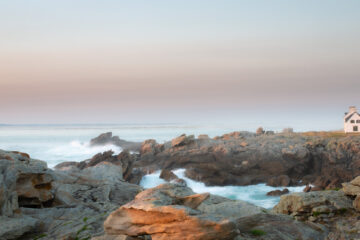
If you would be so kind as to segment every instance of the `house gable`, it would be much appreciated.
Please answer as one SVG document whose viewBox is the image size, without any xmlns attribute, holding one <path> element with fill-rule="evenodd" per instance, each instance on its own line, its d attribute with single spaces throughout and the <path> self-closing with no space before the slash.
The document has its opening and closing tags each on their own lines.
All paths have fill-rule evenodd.
<svg viewBox="0 0 360 240">
<path fill-rule="evenodd" d="M 348 116 L 345 116 L 345 123 L 346 123 L 352 120 L 360 120 L 360 114 L 358 112 L 354 112 L 352 113 Z"/>
</svg>

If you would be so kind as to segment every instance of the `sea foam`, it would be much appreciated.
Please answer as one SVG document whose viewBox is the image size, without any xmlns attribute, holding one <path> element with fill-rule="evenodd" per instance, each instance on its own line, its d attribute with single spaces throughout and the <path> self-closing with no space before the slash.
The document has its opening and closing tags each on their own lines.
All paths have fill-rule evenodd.
<svg viewBox="0 0 360 240">
<path fill-rule="evenodd" d="M 92 146 L 87 142 L 81 142 L 76 140 L 63 145 L 56 146 L 46 150 L 44 155 L 48 155 L 47 160 L 49 167 L 54 167 L 59 161 L 59 159 L 63 159 L 65 161 L 75 161 L 84 160 L 90 158 L 96 154 L 106 151 L 111 150 L 116 154 L 120 153 L 123 150 L 119 147 L 111 144 L 100 146 Z"/>
<path fill-rule="evenodd" d="M 267 192 L 275 190 L 282 190 L 284 187 L 274 187 L 268 186 L 263 183 L 254 185 L 244 186 L 206 186 L 204 183 L 195 181 L 186 177 L 185 174 L 185 169 L 178 169 L 173 171 L 175 175 L 185 180 L 187 184 L 194 192 L 199 193 L 203 193 L 207 192 L 229 198 L 235 200 L 241 200 L 252 203 L 259 206 L 269 209 L 275 206 L 279 201 L 281 197 L 275 196 L 266 196 Z M 141 179 L 140 185 L 145 188 L 151 188 L 159 185 L 166 182 L 160 178 L 160 171 L 158 171 L 153 173 L 146 175 Z M 296 187 L 287 187 L 290 192 L 301 192 L 305 186 L 298 186 Z"/>
</svg>

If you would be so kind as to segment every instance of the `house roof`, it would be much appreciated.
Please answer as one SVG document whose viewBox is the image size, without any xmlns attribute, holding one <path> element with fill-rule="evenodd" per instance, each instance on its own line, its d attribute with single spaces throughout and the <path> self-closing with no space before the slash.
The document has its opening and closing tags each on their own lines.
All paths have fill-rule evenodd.
<svg viewBox="0 0 360 240">
<path fill-rule="evenodd" d="M 360 115 L 358 112 L 354 112 L 352 113 L 347 117 L 345 118 L 345 122 L 347 122 L 351 119 L 352 115 L 353 117 L 356 113 L 359 117 Z"/>
</svg>

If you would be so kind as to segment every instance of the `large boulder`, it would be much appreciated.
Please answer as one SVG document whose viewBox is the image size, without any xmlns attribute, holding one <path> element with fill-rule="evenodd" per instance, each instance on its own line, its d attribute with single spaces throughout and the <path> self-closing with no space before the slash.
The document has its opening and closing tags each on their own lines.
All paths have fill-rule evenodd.
<svg viewBox="0 0 360 240">
<path fill-rule="evenodd" d="M 69 172 L 66 171 L 62 172 L 60 171 L 56 172 L 56 181 L 54 182 L 55 196 L 57 201 L 63 204 L 70 203 L 71 201 L 83 203 L 91 203 L 100 207 L 105 204 L 121 205 L 132 200 L 142 189 L 140 186 L 126 182 L 122 179 L 122 170 L 120 166 L 107 162 L 101 162 L 96 165 L 80 170 Z"/>
<path fill-rule="evenodd" d="M 143 155 L 147 154 L 154 155 L 164 150 L 164 146 L 163 144 L 159 144 L 153 139 L 148 139 L 143 142 L 140 149 L 140 154 Z"/>
<path fill-rule="evenodd" d="M 342 183 L 343 187 L 342 191 L 347 195 L 348 195 L 354 199 L 353 203 L 353 207 L 358 211 L 360 211 L 360 176 L 357 177 L 348 183 Z"/>
<path fill-rule="evenodd" d="M 281 196 L 280 201 L 274 208 L 274 212 L 284 214 L 290 214 L 294 216 L 301 216 L 306 217 L 312 216 L 314 212 L 325 213 L 336 213 L 340 212 L 345 211 L 352 208 L 352 203 L 351 199 L 345 196 L 344 192 L 340 191 L 317 191 L 315 192 L 308 192 L 294 193 L 286 195 Z"/>
<path fill-rule="evenodd" d="M 194 142 L 194 135 L 190 135 L 188 136 L 185 134 L 180 135 L 179 137 L 175 138 L 171 141 L 172 147 L 178 147 L 187 145 L 193 142 Z"/>
<path fill-rule="evenodd" d="M 360 176 L 359 176 L 355 178 L 350 182 L 350 183 L 355 186 L 359 186 L 360 188 Z"/>
<path fill-rule="evenodd" d="M 23 207 L 39 208 L 51 205 L 54 198 L 54 191 L 52 183 L 54 179 L 52 171 L 47 169 L 45 162 L 30 159 L 28 154 L 18 152 L 0 151 L 0 235 L 0 239 L 16 239 L 26 233 L 35 230 L 37 225 L 38 221 L 28 216 L 22 216 L 21 213 Z"/>
<path fill-rule="evenodd" d="M 145 191 L 137 195 L 133 201 L 121 207 L 110 215 L 104 223 L 105 230 L 108 235 L 126 235 L 136 237 L 144 235 L 151 235 L 151 239 L 156 240 L 182 240 L 199 239 L 197 240 L 218 239 L 233 239 L 238 233 L 234 219 L 242 216 L 260 212 L 261 208 L 248 204 L 243 203 L 205 194 L 194 194 L 191 189 L 173 184 L 164 184 L 159 186 Z"/>
<path fill-rule="evenodd" d="M 98 136 L 97 137 L 90 140 L 90 145 L 92 146 L 97 145 L 101 145 L 112 144 L 114 140 L 112 134 L 112 132 L 105 132 L 107 133 L 103 133 Z"/>
<path fill-rule="evenodd" d="M 92 167 L 101 165 L 105 168 L 105 165 L 101 163 L 110 164 L 115 167 L 110 171 L 114 173 L 117 172 L 119 176 L 116 176 L 122 179 L 129 180 L 132 178 L 134 161 L 136 161 L 136 155 L 130 154 L 128 150 L 123 151 L 117 155 L 114 155 L 114 151 L 110 150 L 95 155 L 90 159 L 85 160 L 80 162 L 64 162 L 57 165 L 55 167 L 56 170 L 70 172 L 78 172 L 82 170 L 85 172 L 94 171 L 87 169 Z"/>
<path fill-rule="evenodd" d="M 54 181 L 52 171 L 47 169 L 46 163 L 38 160 L 30 160 L 26 154 L 18 152 L 7 152 L 0 150 L 0 211 L 1 214 L 7 216 L 12 216 L 14 211 L 19 207 L 25 206 L 34 207 L 43 207 L 49 205 L 54 198 L 52 182 Z"/>
<path fill-rule="evenodd" d="M 96 137 L 90 140 L 90 146 L 101 146 L 111 144 L 123 148 L 121 149 L 125 149 L 133 151 L 139 151 L 140 149 L 141 143 L 137 142 L 132 142 L 121 139 L 117 136 L 113 136 L 112 133 L 113 132 L 105 132 L 107 133 L 103 133 Z"/>
<path fill-rule="evenodd" d="M 37 207 L 42 207 L 48 205 L 50 201 L 54 198 L 52 191 L 52 186 L 53 178 L 52 174 L 40 172 L 20 172 L 18 175 L 16 185 L 16 191 L 18 196 L 19 204 L 20 206 Z"/>
<path fill-rule="evenodd" d="M 360 231 L 359 216 L 355 210 L 357 206 L 356 201 L 352 202 L 352 197 L 347 196 L 342 190 L 339 191 L 321 191 L 302 193 L 295 193 L 287 195 L 281 197 L 279 204 L 274 207 L 273 211 L 276 213 L 290 214 L 294 219 L 305 221 L 323 229 L 322 231 L 327 234 L 327 237 L 322 239 L 336 240 L 339 239 L 360 239 Z"/>
<path fill-rule="evenodd" d="M 101 162 L 96 165 L 92 167 L 84 168 L 86 169 L 82 170 L 82 174 L 85 176 L 90 176 L 92 179 L 97 180 L 112 182 L 116 182 L 121 181 L 123 180 L 122 167 L 118 165 L 115 165 L 109 162 L 103 161 L 105 162 Z"/>
<path fill-rule="evenodd" d="M 354 185 L 350 183 L 344 183 L 342 184 L 343 190 L 346 195 L 355 196 L 359 194 L 360 194 L 360 186 Z"/>
<path fill-rule="evenodd" d="M 116 162 L 117 159 L 115 155 L 114 157 L 114 153 L 111 149 L 107 151 L 100 153 L 98 153 L 95 155 L 90 159 L 82 161 L 77 164 L 77 166 L 79 169 L 83 169 L 94 166 L 101 162 Z M 54 168 L 59 169 L 58 166 L 61 166 L 65 164 L 66 163 L 61 163 Z"/>
</svg>

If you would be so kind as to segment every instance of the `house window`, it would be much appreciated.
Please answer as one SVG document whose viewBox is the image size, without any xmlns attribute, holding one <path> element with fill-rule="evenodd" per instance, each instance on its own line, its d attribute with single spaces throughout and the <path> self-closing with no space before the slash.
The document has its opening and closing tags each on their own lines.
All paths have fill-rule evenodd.
<svg viewBox="0 0 360 240">
<path fill-rule="evenodd" d="M 353 131 L 356 132 L 358 131 L 358 126 L 353 126 Z"/>
<path fill-rule="evenodd" d="M 355 123 L 355 120 L 352 120 L 349 122 L 354 123 Z"/>
</svg>

